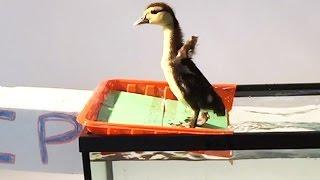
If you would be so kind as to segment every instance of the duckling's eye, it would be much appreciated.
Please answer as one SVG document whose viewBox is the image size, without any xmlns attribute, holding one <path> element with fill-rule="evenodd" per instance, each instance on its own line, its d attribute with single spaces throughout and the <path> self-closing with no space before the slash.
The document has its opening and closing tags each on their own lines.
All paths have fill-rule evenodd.
<svg viewBox="0 0 320 180">
<path fill-rule="evenodd" d="M 151 10 L 151 14 L 157 14 L 158 12 L 159 11 L 153 10 Z"/>
</svg>

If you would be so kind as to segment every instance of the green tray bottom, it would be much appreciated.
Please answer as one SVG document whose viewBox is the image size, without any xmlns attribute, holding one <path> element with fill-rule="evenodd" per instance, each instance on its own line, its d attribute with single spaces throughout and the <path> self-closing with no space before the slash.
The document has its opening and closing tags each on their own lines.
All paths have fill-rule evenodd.
<svg viewBox="0 0 320 180">
<path fill-rule="evenodd" d="M 192 116 L 192 111 L 181 103 L 176 100 L 172 100 L 155 97 L 144 95 L 138 94 L 119 91 L 110 91 L 103 103 L 99 112 L 98 119 L 101 121 L 113 123 L 128 124 L 147 125 L 164 126 L 169 127 L 173 124 L 185 123 L 185 118 Z M 227 128 L 227 120 L 226 116 L 217 116 L 212 111 L 208 111 L 210 117 L 206 124 L 201 127 L 210 128 Z"/>
</svg>

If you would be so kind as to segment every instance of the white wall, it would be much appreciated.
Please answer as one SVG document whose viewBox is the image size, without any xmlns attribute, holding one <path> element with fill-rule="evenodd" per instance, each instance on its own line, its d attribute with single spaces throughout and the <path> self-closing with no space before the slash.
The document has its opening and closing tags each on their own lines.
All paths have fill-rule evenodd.
<svg viewBox="0 0 320 180">
<path fill-rule="evenodd" d="M 122 0 L 118 1 L 104 0 L 91 1 L 87 0 L 0 0 L 0 86 L 32 86 L 92 89 L 102 80 L 108 78 L 126 77 L 144 79 L 163 79 L 160 63 L 162 48 L 162 35 L 159 27 L 149 26 L 135 28 L 131 25 L 141 14 L 144 8 L 150 1 L 142 0 L 138 1 Z M 240 0 L 236 1 L 224 0 L 204 0 L 192 1 L 176 0 L 168 2 L 174 7 L 186 37 L 195 34 L 200 36 L 197 56 L 195 61 L 212 82 L 260 83 L 303 82 L 315 82 L 320 81 L 319 71 L 320 59 L 320 1 L 314 0 Z"/>
<path fill-rule="evenodd" d="M 82 130 L 82 127 L 76 123 L 76 116 L 83 108 L 85 104 L 91 96 L 91 91 L 65 89 L 43 88 L 36 88 L 18 87 L 10 88 L 0 87 L 0 168 L 15 170 L 40 171 L 60 173 L 82 173 L 82 160 L 79 152 L 78 137 Z M 0 171 L 0 179 L 5 179 L 2 175 Z"/>
</svg>

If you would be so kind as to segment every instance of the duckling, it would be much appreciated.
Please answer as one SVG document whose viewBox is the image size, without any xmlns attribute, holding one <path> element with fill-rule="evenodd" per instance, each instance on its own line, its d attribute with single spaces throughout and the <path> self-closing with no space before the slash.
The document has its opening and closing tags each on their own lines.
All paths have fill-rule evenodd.
<svg viewBox="0 0 320 180">
<path fill-rule="evenodd" d="M 193 116 L 188 119 L 190 122 L 190 127 L 193 128 L 197 126 L 197 120 L 201 110 L 212 110 L 219 116 L 224 116 L 226 112 L 224 104 L 220 96 L 214 90 L 209 82 L 197 67 L 188 55 L 183 55 L 183 49 L 179 54 L 178 52 L 183 45 L 183 38 L 181 28 L 172 8 L 167 4 L 160 2 L 152 3 L 145 9 L 141 18 L 134 23 L 134 25 L 149 24 L 160 25 L 163 29 L 164 38 L 163 41 L 163 53 L 161 61 L 161 66 L 166 80 L 171 90 L 178 100 L 188 107 L 190 107 L 193 111 Z"/>
<path fill-rule="evenodd" d="M 183 46 L 179 49 L 178 54 L 173 62 L 176 64 L 178 64 L 182 61 L 186 59 L 191 59 L 192 57 L 195 53 L 195 47 L 197 43 L 198 39 L 198 37 L 197 36 L 193 36 L 188 40 L 187 40 Z M 197 121 L 196 126 L 201 126 L 205 124 L 210 117 L 208 113 L 209 112 L 204 111 L 202 112 L 200 112 L 200 114 L 198 117 Z M 189 126 L 190 128 L 190 124 L 185 127 L 187 127 Z M 188 119 L 187 120 L 188 122 Z"/>
</svg>

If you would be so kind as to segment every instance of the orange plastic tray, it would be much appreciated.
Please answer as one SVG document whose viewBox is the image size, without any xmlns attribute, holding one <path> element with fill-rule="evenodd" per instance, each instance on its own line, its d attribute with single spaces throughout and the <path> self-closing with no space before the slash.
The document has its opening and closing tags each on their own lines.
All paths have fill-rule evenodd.
<svg viewBox="0 0 320 180">
<path fill-rule="evenodd" d="M 232 134 L 232 131 L 228 129 L 219 129 L 197 128 L 167 127 L 145 125 L 123 124 L 119 124 L 113 123 L 103 122 L 97 119 L 99 111 L 101 107 L 102 103 L 107 95 L 111 90 L 123 91 L 147 95 L 169 99 L 176 99 L 172 92 L 170 90 L 166 82 L 157 81 L 135 80 L 116 79 L 104 81 L 96 88 L 92 96 L 89 100 L 84 108 L 77 117 L 77 121 L 81 124 L 85 126 L 89 132 L 96 134 L 107 135 L 134 135 L 151 134 L 155 135 L 172 134 Z M 234 95 L 235 93 L 236 85 L 232 84 L 219 84 L 213 86 L 217 92 L 222 98 L 227 110 L 230 111 L 232 107 Z"/>
</svg>

